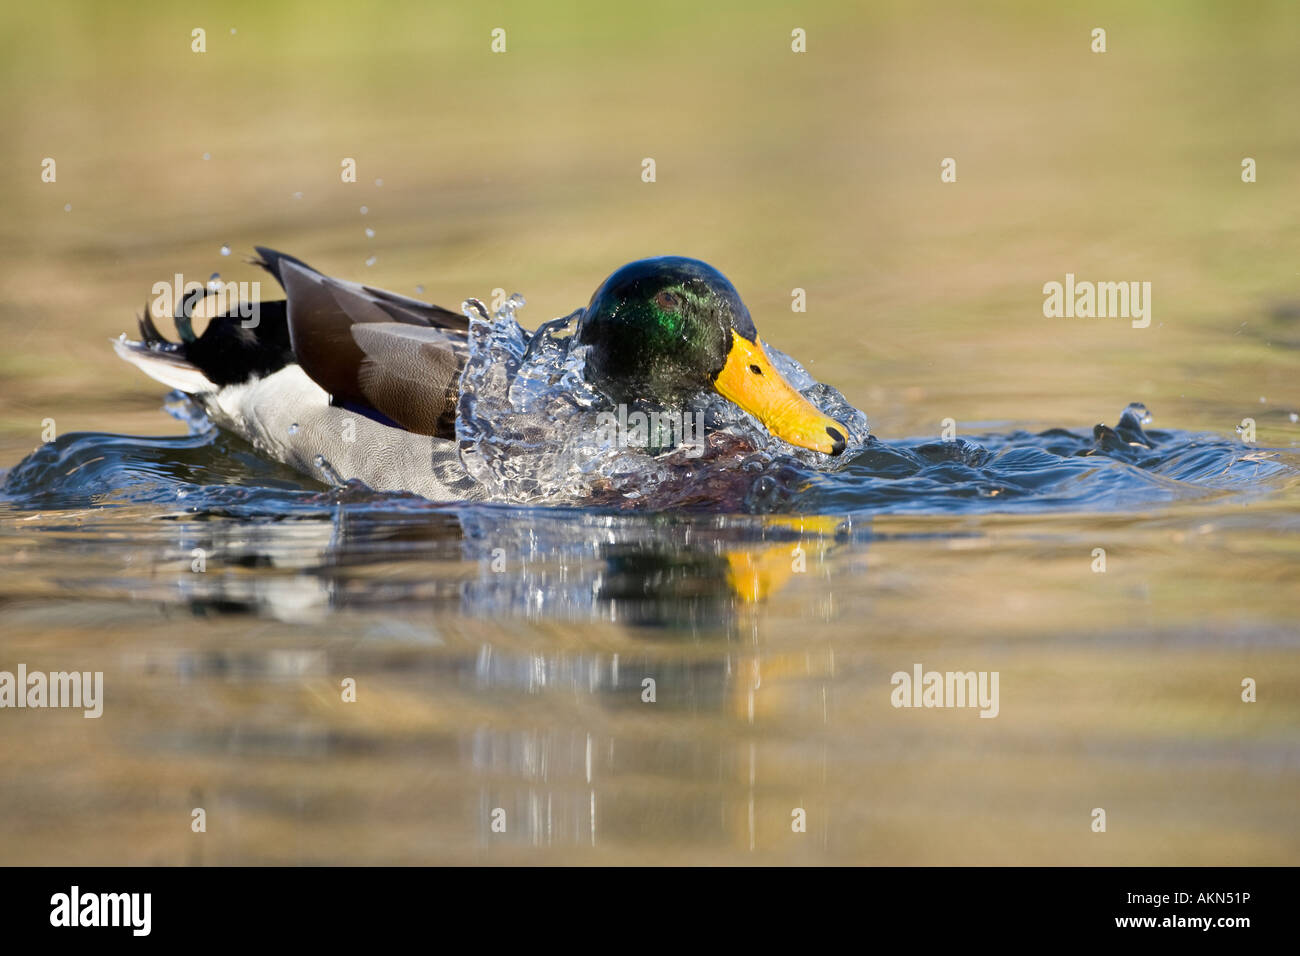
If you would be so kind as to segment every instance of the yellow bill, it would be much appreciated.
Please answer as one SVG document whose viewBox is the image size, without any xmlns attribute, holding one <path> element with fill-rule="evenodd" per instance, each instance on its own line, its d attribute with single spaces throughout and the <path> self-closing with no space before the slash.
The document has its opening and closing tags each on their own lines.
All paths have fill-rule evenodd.
<svg viewBox="0 0 1300 956">
<path fill-rule="evenodd" d="M 788 383 L 773 366 L 757 336 L 752 343 L 737 333 L 732 335 L 732 345 L 723 369 L 714 380 L 714 386 L 719 393 L 760 420 L 771 433 L 796 446 L 833 455 L 839 455 L 846 447 L 847 429 L 821 412 Z"/>
</svg>

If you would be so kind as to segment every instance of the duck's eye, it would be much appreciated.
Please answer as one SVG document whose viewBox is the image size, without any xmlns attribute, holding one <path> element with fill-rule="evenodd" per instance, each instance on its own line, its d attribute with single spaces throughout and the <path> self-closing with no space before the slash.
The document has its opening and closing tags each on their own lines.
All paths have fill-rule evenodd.
<svg viewBox="0 0 1300 956">
<path fill-rule="evenodd" d="M 758 375 L 762 375 L 762 369 L 756 364 L 751 364 L 750 369 L 754 374 Z"/>
<path fill-rule="evenodd" d="M 655 300 L 658 305 L 662 308 L 669 311 L 675 311 L 679 308 L 680 302 L 678 296 L 671 292 L 663 291 L 656 295 Z"/>
</svg>

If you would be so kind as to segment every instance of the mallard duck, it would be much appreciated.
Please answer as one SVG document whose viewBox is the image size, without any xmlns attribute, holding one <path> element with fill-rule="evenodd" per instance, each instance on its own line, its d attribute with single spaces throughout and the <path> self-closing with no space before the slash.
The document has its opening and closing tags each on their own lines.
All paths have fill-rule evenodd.
<svg viewBox="0 0 1300 956">
<path fill-rule="evenodd" d="M 285 292 L 284 300 L 262 302 L 255 324 L 233 310 L 212 319 L 198 337 L 189 325 L 192 301 L 176 313 L 180 343 L 163 338 L 147 312 L 139 321 L 141 341 L 115 340 L 117 353 L 153 378 L 192 397 L 215 424 L 243 437 L 262 453 L 315 477 L 359 481 L 376 490 L 404 490 L 442 501 L 485 497 L 459 460 L 455 427 L 461 373 L 467 361 L 469 321 L 465 315 L 394 293 L 324 275 L 292 256 L 257 246 L 258 264 L 273 275 Z M 710 387 L 758 419 L 769 431 L 792 444 L 834 456 L 844 451 L 848 429 L 810 404 L 775 368 L 736 289 L 718 270 L 694 258 L 665 256 L 631 262 L 607 277 L 578 316 L 572 340 L 588 346 L 585 378 L 614 404 L 637 401 L 671 407 Z"/>
</svg>

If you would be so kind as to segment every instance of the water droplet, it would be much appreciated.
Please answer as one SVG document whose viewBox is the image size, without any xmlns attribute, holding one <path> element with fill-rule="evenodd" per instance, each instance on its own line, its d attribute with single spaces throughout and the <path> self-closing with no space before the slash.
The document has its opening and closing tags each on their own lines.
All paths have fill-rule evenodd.
<svg viewBox="0 0 1300 956">
<path fill-rule="evenodd" d="M 470 298 L 463 301 L 461 307 L 462 313 L 472 318 L 476 317 L 485 321 L 489 319 L 489 314 L 485 305 L 479 300 L 475 298 Z"/>
<path fill-rule="evenodd" d="M 365 265 L 369 267 L 374 265 L 377 261 L 377 256 L 371 256 L 365 260 Z"/>
<path fill-rule="evenodd" d="M 303 192 L 299 191 L 292 194 L 292 198 L 299 200 L 303 198 Z"/>
<path fill-rule="evenodd" d="M 1292 423 L 1300 422 L 1300 414 L 1293 412 L 1289 414 L 1289 418 Z"/>
<path fill-rule="evenodd" d="M 1120 415 L 1122 424 L 1125 417 L 1131 416 L 1140 424 L 1148 424 L 1154 420 L 1148 408 L 1141 403 L 1135 402 L 1129 404 Z"/>
<path fill-rule="evenodd" d="M 293 423 L 289 425 L 287 430 L 289 435 L 293 435 L 297 433 L 300 427 L 298 423 Z"/>
<path fill-rule="evenodd" d="M 236 28 L 232 27 L 230 31 L 231 35 L 235 35 L 237 32 Z"/>
<path fill-rule="evenodd" d="M 424 285 L 420 284 L 415 286 L 415 291 L 419 294 L 423 294 L 425 290 Z M 1294 414 L 1293 416 L 1293 422 L 1295 419 Z"/>
<path fill-rule="evenodd" d="M 523 297 L 517 293 L 513 293 L 503 302 L 501 307 L 497 311 L 495 315 L 496 319 L 506 319 L 513 320 L 515 311 L 524 305 L 525 301 Z"/>
<path fill-rule="evenodd" d="M 1258 399 L 1261 404 L 1266 404 L 1266 401 L 1267 403 L 1266 397 L 1262 396 Z"/>
<path fill-rule="evenodd" d="M 209 290 L 214 291 L 220 290 L 221 285 L 219 272 L 213 272 L 211 275 L 207 285 Z"/>
<path fill-rule="evenodd" d="M 382 187 L 384 182 L 382 178 L 377 178 L 375 181 L 375 185 L 378 187 Z"/>
<path fill-rule="evenodd" d="M 205 152 L 202 157 L 204 161 L 209 160 L 210 160 L 211 156 L 210 152 Z"/>
<path fill-rule="evenodd" d="M 364 216 L 368 214 L 368 207 L 364 205 L 360 207 L 360 214 Z"/>
<path fill-rule="evenodd" d="M 365 228 L 365 235 L 370 238 L 374 238 L 375 232 L 372 228 Z"/>
<path fill-rule="evenodd" d="M 64 211 L 66 212 L 70 212 L 72 208 L 71 204 L 70 203 L 66 204 L 65 203 Z"/>
<path fill-rule="evenodd" d="M 343 480 L 324 456 L 319 454 L 313 457 L 313 464 L 322 472 L 322 476 L 326 482 L 336 486 L 340 486 L 346 484 Z"/>
<path fill-rule="evenodd" d="M 220 254 L 223 256 L 228 256 L 231 254 L 231 250 L 228 244 L 223 244 L 220 249 Z"/>
</svg>

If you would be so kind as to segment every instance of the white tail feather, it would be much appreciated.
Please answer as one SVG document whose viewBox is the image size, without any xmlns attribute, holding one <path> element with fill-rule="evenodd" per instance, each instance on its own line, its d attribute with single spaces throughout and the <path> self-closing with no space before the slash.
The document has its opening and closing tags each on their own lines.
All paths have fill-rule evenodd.
<svg viewBox="0 0 1300 956">
<path fill-rule="evenodd" d="M 134 342 L 123 337 L 112 341 L 114 349 L 121 358 L 137 367 L 147 375 L 167 386 L 189 394 L 197 394 L 216 391 L 217 387 L 197 368 L 177 354 L 156 351 L 139 342 Z"/>
</svg>

